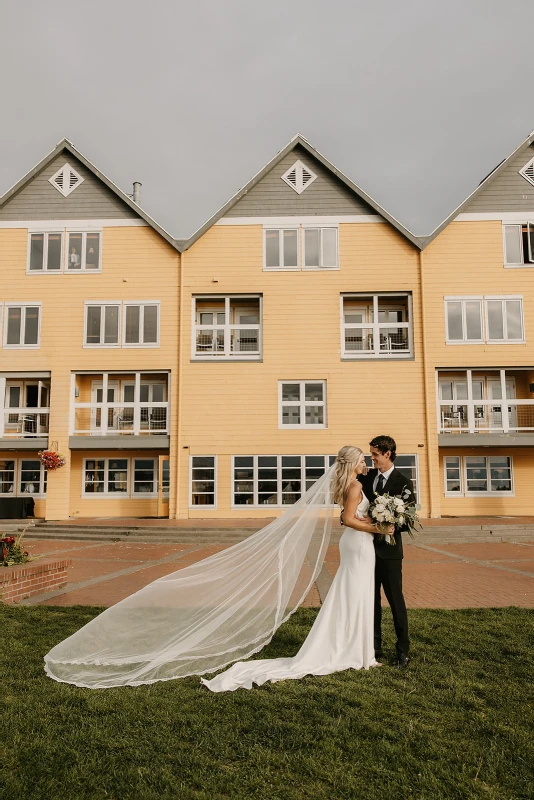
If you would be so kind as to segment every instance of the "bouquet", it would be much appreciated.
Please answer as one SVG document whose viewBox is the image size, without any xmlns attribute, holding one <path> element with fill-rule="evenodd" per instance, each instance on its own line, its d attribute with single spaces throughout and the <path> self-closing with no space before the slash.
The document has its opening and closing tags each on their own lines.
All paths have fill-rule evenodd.
<svg viewBox="0 0 534 800">
<path fill-rule="evenodd" d="M 406 487 L 401 497 L 397 496 L 391 496 L 387 493 L 377 496 L 369 507 L 368 513 L 378 529 L 388 544 L 395 545 L 395 536 L 387 533 L 388 526 L 393 525 L 407 531 L 410 536 L 414 536 L 416 530 L 422 530 L 417 513 L 421 506 L 414 502 L 407 502 L 411 495 L 410 490 Z"/>
<path fill-rule="evenodd" d="M 48 471 L 54 471 L 66 464 L 66 458 L 61 454 L 52 450 L 44 450 L 38 452 L 39 459 Z"/>
</svg>

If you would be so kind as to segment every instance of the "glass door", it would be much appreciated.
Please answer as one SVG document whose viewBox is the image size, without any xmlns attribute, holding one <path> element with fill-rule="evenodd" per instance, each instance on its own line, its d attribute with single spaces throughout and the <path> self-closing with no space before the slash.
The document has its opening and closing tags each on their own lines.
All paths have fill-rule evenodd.
<svg viewBox="0 0 534 800">
<path fill-rule="evenodd" d="M 107 420 L 107 424 L 102 425 L 102 409 L 94 406 L 91 410 L 91 431 L 92 435 L 99 434 L 105 435 L 108 429 L 115 430 L 118 428 L 118 408 L 108 408 Z M 92 404 L 103 404 L 103 386 L 102 382 L 93 382 L 92 387 Z M 107 403 L 116 403 L 118 394 L 118 383 L 108 383 L 107 398 Z"/>
<path fill-rule="evenodd" d="M 169 500 L 170 474 L 169 456 L 159 456 L 158 483 L 158 509 L 157 513 L 158 517 L 169 517 Z"/>
<path fill-rule="evenodd" d="M 502 411 L 503 407 L 500 404 L 495 406 L 490 406 L 490 428 L 494 428 L 503 429 L 503 424 Z M 489 400 L 502 401 L 502 388 L 500 379 L 492 379 L 488 381 L 488 390 Z M 508 423 L 510 428 L 517 428 L 517 406 L 508 406 Z M 515 379 L 506 379 L 506 399 L 515 399 L 516 395 L 515 386 Z"/>
</svg>

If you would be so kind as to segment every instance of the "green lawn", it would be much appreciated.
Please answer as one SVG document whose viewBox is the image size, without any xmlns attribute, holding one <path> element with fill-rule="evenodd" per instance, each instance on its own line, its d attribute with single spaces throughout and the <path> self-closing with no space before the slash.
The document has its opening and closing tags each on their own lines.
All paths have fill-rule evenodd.
<svg viewBox="0 0 534 800">
<path fill-rule="evenodd" d="M 257 690 L 214 695 L 203 688 L 196 677 L 144 687 L 98 690 L 79 689 L 47 679 L 42 668 L 42 654 L 98 613 L 96 608 L 4 607 L 0 608 L 2 669 L 1 695 L 5 722 L 0 755 L 0 781 L 9 800 L 67 800 L 111 798 L 117 800 L 256 798 L 263 800 L 329 800 L 339 798 L 383 800 L 481 798 L 500 800 L 532 798 L 533 728 L 532 724 L 534 612 L 521 609 L 410 612 L 414 659 L 407 672 L 386 668 L 267 685 Z M 293 655 L 306 635 L 316 611 L 300 610 L 264 651 L 265 656 Z M 392 644 L 391 626 L 385 628 Z"/>
</svg>

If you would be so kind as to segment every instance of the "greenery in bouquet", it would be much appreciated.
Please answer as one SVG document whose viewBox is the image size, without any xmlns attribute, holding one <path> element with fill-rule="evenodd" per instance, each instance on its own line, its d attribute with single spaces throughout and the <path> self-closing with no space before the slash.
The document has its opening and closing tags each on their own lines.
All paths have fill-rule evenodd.
<svg viewBox="0 0 534 800">
<path fill-rule="evenodd" d="M 394 535 L 388 534 L 389 525 L 393 525 L 397 528 L 407 532 L 410 536 L 414 536 L 416 531 L 422 529 L 417 512 L 422 507 L 414 501 L 409 502 L 412 493 L 406 487 L 401 497 L 387 494 L 377 495 L 374 501 L 370 504 L 368 513 L 388 544 L 395 545 Z"/>
<path fill-rule="evenodd" d="M 23 549 L 22 543 L 22 539 L 28 526 L 17 536 L 5 536 L 0 539 L 0 566 L 5 567 L 10 567 L 19 564 L 25 563 L 31 560 L 29 553 Z"/>
</svg>

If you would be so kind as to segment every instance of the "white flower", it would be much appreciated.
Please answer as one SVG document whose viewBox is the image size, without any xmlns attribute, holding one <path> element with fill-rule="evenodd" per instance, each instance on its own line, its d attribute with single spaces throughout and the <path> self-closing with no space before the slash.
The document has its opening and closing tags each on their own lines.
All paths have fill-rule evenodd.
<svg viewBox="0 0 534 800">
<path fill-rule="evenodd" d="M 405 518 L 404 515 L 401 514 L 398 518 L 398 524 L 402 526 L 405 522 Z"/>
<path fill-rule="evenodd" d="M 394 518 L 394 516 L 389 510 L 384 512 L 384 519 L 389 522 L 392 522 Z"/>
<path fill-rule="evenodd" d="M 376 519 L 380 522 L 383 522 L 385 518 L 384 513 L 382 512 L 377 512 L 375 515 Z"/>
</svg>

